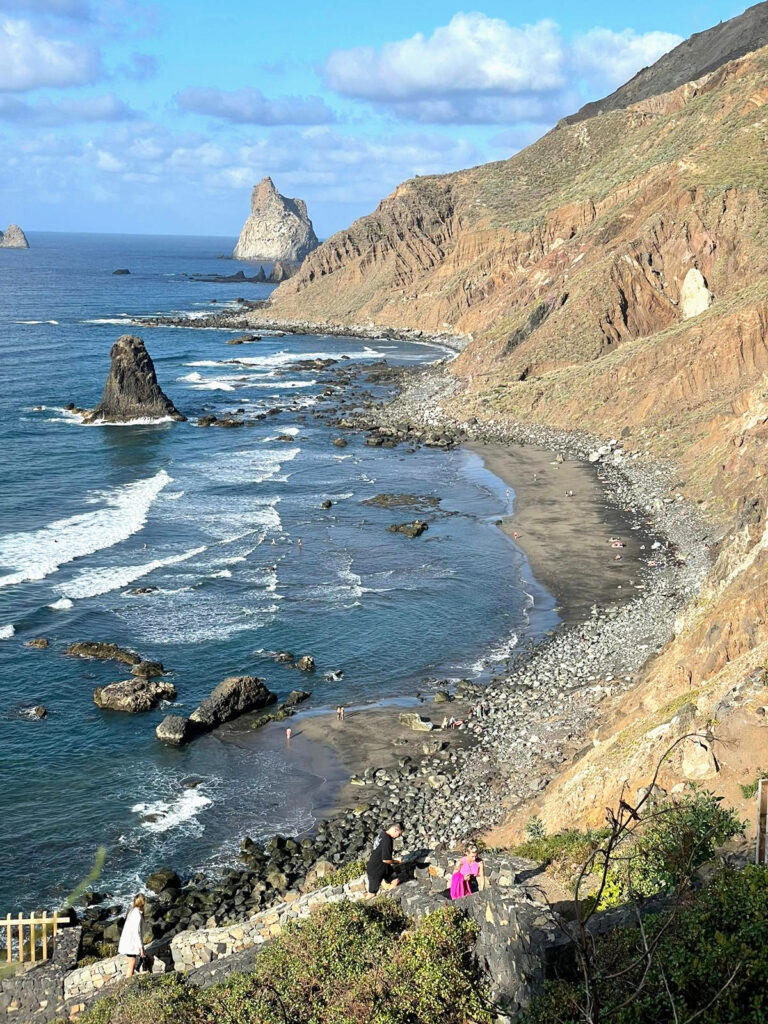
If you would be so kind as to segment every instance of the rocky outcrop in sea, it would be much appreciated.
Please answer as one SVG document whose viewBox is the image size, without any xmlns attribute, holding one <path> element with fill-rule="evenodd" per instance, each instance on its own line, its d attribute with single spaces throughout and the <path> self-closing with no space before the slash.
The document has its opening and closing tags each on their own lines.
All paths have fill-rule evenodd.
<svg viewBox="0 0 768 1024">
<path fill-rule="evenodd" d="M 24 232 L 17 224 L 11 224 L 4 233 L 0 231 L 0 247 L 5 248 L 29 248 L 29 244 Z"/>
<path fill-rule="evenodd" d="M 183 422 L 187 418 L 180 413 L 159 386 L 152 360 L 140 338 L 130 335 L 122 335 L 111 348 L 111 364 L 101 401 L 97 407 L 84 415 L 84 422 L 122 422 L 142 419 L 171 419 Z"/>
<path fill-rule="evenodd" d="M 251 212 L 242 230 L 232 256 L 237 259 L 256 259 L 292 262 L 297 263 L 317 247 L 319 243 L 308 215 L 306 204 L 302 199 L 290 199 L 279 194 L 270 177 L 265 177 L 253 190 L 251 198 Z"/>
</svg>

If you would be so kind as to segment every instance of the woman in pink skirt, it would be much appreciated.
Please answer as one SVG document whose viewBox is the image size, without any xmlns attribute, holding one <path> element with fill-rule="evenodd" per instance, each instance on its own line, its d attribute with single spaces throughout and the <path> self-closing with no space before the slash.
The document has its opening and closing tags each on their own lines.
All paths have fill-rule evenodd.
<svg viewBox="0 0 768 1024">
<path fill-rule="evenodd" d="M 469 844 L 456 872 L 451 877 L 451 899 L 456 899 L 484 889 L 486 885 L 483 860 L 478 856 L 478 848 L 473 844 Z"/>
</svg>

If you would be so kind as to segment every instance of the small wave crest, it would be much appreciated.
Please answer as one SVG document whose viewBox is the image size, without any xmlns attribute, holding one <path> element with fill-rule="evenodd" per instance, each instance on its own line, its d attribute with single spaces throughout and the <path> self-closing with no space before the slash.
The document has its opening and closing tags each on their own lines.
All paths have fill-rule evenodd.
<svg viewBox="0 0 768 1024">
<path fill-rule="evenodd" d="M 12 638 L 15 634 L 15 628 L 12 624 L 8 624 L 0 627 L 0 640 L 8 639 Z"/>
<path fill-rule="evenodd" d="M 12 568 L 14 572 L 0 577 L 0 588 L 42 579 L 57 571 L 64 564 L 122 542 L 145 526 L 150 507 L 160 492 L 171 480 L 167 472 L 162 470 L 152 477 L 130 483 L 106 492 L 93 492 L 85 499 L 90 502 L 103 502 L 106 507 L 54 521 L 44 527 L 33 531 L 8 534 L 0 537 L 0 565 Z"/>
<path fill-rule="evenodd" d="M 132 806 L 131 811 L 141 816 L 141 826 L 148 831 L 154 833 L 163 833 L 196 819 L 203 809 L 212 805 L 213 801 L 197 788 L 183 791 L 177 798 L 169 800 L 160 799 L 152 802 L 140 802 Z"/>
<path fill-rule="evenodd" d="M 134 566 L 115 566 L 99 567 L 83 571 L 66 583 L 56 586 L 56 591 L 69 598 L 80 599 L 102 595 L 124 587 L 158 569 L 183 562 L 206 551 L 206 544 L 181 553 Z"/>
</svg>

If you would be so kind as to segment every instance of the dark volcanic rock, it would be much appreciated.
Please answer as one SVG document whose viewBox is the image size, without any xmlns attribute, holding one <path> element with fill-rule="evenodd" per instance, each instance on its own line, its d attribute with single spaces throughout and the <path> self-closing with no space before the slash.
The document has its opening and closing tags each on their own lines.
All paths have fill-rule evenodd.
<svg viewBox="0 0 768 1024">
<path fill-rule="evenodd" d="M 311 655 L 302 655 L 296 663 L 296 667 L 301 671 L 306 672 L 314 672 L 316 667 L 314 657 Z"/>
<path fill-rule="evenodd" d="M 32 639 L 26 642 L 25 646 L 30 647 L 28 648 L 44 649 L 49 647 L 49 643 L 48 638 L 43 637 Z"/>
<path fill-rule="evenodd" d="M 163 742 L 172 745 L 180 746 L 192 739 L 196 731 L 194 724 L 186 717 L 179 715 L 168 715 L 156 728 L 156 737 Z"/>
<path fill-rule="evenodd" d="M 144 679 L 148 679 L 163 675 L 165 671 L 162 663 L 154 661 L 142 661 L 134 665 L 131 670 L 132 675 Z"/>
<path fill-rule="evenodd" d="M 100 404 L 84 417 L 85 422 L 105 421 L 110 422 L 120 422 L 146 418 L 157 419 L 169 417 L 180 422 L 186 419 L 159 387 L 153 363 L 141 339 L 131 335 L 122 335 L 111 348 L 111 365 Z"/>
<path fill-rule="evenodd" d="M 683 84 L 700 78 L 725 64 L 759 48 L 768 43 L 768 6 L 764 3 L 758 3 L 737 16 L 704 31 L 693 35 L 665 54 L 651 66 L 643 68 L 629 81 L 607 97 L 587 104 L 574 114 L 564 118 L 562 124 L 572 124 L 604 112 L 622 109 L 653 96 L 671 91 Z"/>
<path fill-rule="evenodd" d="M 262 679 L 252 676 L 241 676 L 225 678 L 198 707 L 189 718 L 200 731 L 207 731 L 246 712 L 260 709 L 276 702 L 277 698 L 264 684 Z"/>
<path fill-rule="evenodd" d="M 131 713 L 136 713 L 150 710 L 162 700 L 173 700 L 178 695 L 175 688 L 171 682 L 152 682 L 146 679 L 133 679 L 114 683 L 95 689 L 93 695 L 94 704 L 103 709 Z"/>
<path fill-rule="evenodd" d="M 69 646 L 66 653 L 71 656 L 93 659 L 106 660 L 114 660 L 131 666 L 140 664 L 142 660 L 140 656 L 134 652 L 121 648 L 115 644 L 104 642 L 78 642 Z"/>
<path fill-rule="evenodd" d="M 130 270 L 126 268 L 120 268 L 113 271 L 113 276 L 121 276 L 130 275 Z"/>
<path fill-rule="evenodd" d="M 415 538 L 420 536 L 429 528 L 426 522 L 417 519 L 410 523 L 397 524 L 393 524 L 388 527 L 388 532 L 401 533 L 411 538 Z"/>
<path fill-rule="evenodd" d="M 170 890 L 179 890 L 181 887 L 181 882 L 176 872 L 169 868 L 161 868 L 148 876 L 146 880 L 146 887 L 156 894 Z"/>
</svg>

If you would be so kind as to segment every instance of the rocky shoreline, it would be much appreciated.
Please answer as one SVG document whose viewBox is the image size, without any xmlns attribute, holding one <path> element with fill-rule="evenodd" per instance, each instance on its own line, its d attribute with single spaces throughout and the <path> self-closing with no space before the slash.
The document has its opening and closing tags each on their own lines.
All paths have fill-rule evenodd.
<svg viewBox="0 0 768 1024">
<path fill-rule="evenodd" d="M 190 329 L 211 329 L 264 332 L 272 336 L 291 335 L 325 335 L 333 337 L 352 337 L 367 340 L 392 340 L 439 345 L 455 353 L 462 351 L 471 338 L 467 336 L 450 332 L 436 333 L 416 329 L 379 327 L 371 324 L 343 325 L 271 317 L 261 312 L 268 307 L 266 302 L 250 302 L 244 299 L 237 299 L 240 309 L 213 313 L 204 317 L 170 316 L 135 317 L 130 321 L 138 326 L 151 327 L 180 327 Z"/>
<path fill-rule="evenodd" d="M 422 443 L 448 449 L 467 442 L 534 444 L 552 451 L 554 458 L 578 458 L 597 465 L 608 502 L 629 514 L 638 527 L 664 538 L 645 573 L 638 596 L 626 604 L 594 609 L 587 620 L 561 629 L 534 649 L 516 651 L 507 671 L 494 677 L 488 686 L 463 682 L 450 697 L 483 702 L 485 713 L 463 725 L 453 744 L 440 729 L 424 732 L 420 757 L 400 756 L 396 767 L 369 766 L 353 781 L 359 788 L 361 801 L 335 818 L 319 822 L 313 834 L 294 838 L 275 836 L 263 845 L 244 839 L 238 865 L 214 880 L 198 873 L 184 883 L 167 868 L 147 880 L 155 896 L 148 904 L 146 920 L 159 950 L 181 931 L 243 920 L 294 891 L 306 891 L 320 878 L 365 854 L 382 821 L 395 816 L 404 820 L 409 849 L 453 843 L 485 832 L 539 792 L 590 745 L 592 732 L 600 720 L 602 701 L 630 689 L 642 664 L 672 637 L 675 616 L 697 590 L 709 564 L 710 533 L 694 509 L 670 495 L 670 477 L 661 466 L 626 454 L 618 443 L 603 444 L 587 436 L 498 423 L 456 422 L 440 412 L 439 402 L 456 394 L 461 385 L 438 363 L 424 370 L 393 371 L 383 366 L 368 372 L 367 382 L 396 384 L 400 391 L 394 399 L 378 405 L 368 392 L 330 393 L 317 415 L 342 431 L 366 431 L 369 444 L 414 448 Z M 117 939 L 121 922 L 108 899 L 93 893 L 83 914 L 85 949 L 92 952 Z"/>
</svg>

